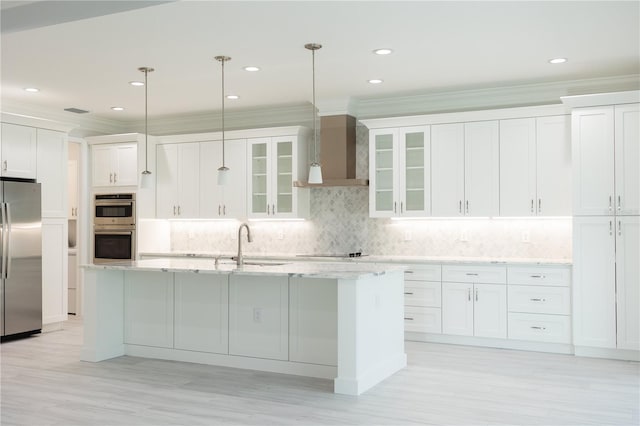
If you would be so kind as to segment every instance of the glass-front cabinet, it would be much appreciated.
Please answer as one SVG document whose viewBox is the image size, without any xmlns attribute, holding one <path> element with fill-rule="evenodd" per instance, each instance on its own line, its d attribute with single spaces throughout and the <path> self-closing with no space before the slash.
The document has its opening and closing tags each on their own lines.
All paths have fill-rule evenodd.
<svg viewBox="0 0 640 426">
<path fill-rule="evenodd" d="M 370 217 L 418 217 L 430 215 L 430 137 L 429 126 L 416 126 L 410 127 L 370 130 Z"/>
<path fill-rule="evenodd" d="M 309 201 L 308 188 L 295 188 L 293 182 L 300 179 L 306 164 L 306 156 L 300 157 L 301 152 L 306 153 L 303 143 L 295 136 L 281 136 L 249 139 L 248 144 L 250 156 L 248 165 L 249 177 L 249 217 L 256 218 L 296 218 L 305 217 L 308 213 L 308 205 Z"/>
</svg>

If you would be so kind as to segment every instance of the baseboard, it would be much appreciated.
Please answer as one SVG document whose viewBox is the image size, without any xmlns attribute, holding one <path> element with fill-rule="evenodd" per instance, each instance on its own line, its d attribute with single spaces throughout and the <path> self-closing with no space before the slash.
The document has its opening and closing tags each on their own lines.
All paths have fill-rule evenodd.
<svg viewBox="0 0 640 426">
<path fill-rule="evenodd" d="M 60 321 L 61 322 L 53 322 L 45 324 L 43 324 L 42 328 L 42 332 L 45 333 L 49 332 L 62 330 L 64 322 Z"/>
<path fill-rule="evenodd" d="M 575 355 L 577 356 L 597 358 L 605 358 L 618 360 L 635 361 L 640 361 L 640 351 L 622 349 L 608 348 L 597 348 L 593 347 L 575 346 Z"/>
<path fill-rule="evenodd" d="M 504 339 L 486 338 L 466 336 L 458 336 L 439 334 L 405 332 L 405 340 L 412 341 L 451 344 L 509 349 L 566 354 L 574 354 L 574 350 L 573 345 L 567 344 L 525 341 Z"/>
</svg>

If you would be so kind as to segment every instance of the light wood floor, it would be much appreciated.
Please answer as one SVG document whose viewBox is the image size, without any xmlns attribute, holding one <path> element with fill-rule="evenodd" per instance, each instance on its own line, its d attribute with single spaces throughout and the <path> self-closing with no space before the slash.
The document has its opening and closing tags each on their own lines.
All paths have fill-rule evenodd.
<svg viewBox="0 0 640 426">
<path fill-rule="evenodd" d="M 82 339 L 82 326 L 80 320 L 70 320 L 63 330 L 1 345 L 1 425 L 194 425 L 207 424 L 304 425 L 325 424 L 394 425 L 432 424 L 467 425 L 477 424 L 598 425 L 610 424 L 639 425 L 640 367 L 639 363 L 584 358 L 562 355 L 411 342 L 405 343 L 410 366 L 363 395 L 355 397 L 332 394 L 332 381 L 175 362 L 125 357 L 97 363 L 79 362 L 79 355 Z"/>
</svg>

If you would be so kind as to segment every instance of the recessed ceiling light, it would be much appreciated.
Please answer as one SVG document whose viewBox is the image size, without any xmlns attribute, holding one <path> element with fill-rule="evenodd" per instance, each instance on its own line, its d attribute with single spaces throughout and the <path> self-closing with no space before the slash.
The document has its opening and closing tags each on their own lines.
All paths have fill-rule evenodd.
<svg viewBox="0 0 640 426">
<path fill-rule="evenodd" d="M 39 89 L 38 88 L 28 87 L 23 89 L 25 90 L 24 91 L 35 93 L 35 92 L 39 92 Z"/>
<path fill-rule="evenodd" d="M 374 84 L 380 84 L 384 81 L 380 79 L 371 79 L 367 81 L 369 82 L 367 83 Z"/>
<path fill-rule="evenodd" d="M 130 81 L 129 84 L 133 86 L 144 86 L 144 82 L 138 81 Z"/>
<path fill-rule="evenodd" d="M 378 55 L 387 55 L 392 53 L 393 52 L 392 49 L 386 48 L 381 48 L 373 51 L 373 53 L 374 53 Z"/>
<path fill-rule="evenodd" d="M 259 71 L 260 69 L 259 67 L 255 66 L 247 66 L 243 68 L 245 71 L 254 72 Z"/>
<path fill-rule="evenodd" d="M 116 111 L 123 111 L 124 109 L 124 107 L 119 107 L 115 106 L 110 108 L 113 110 Z"/>
<path fill-rule="evenodd" d="M 237 95 L 227 95 L 226 98 L 231 100 L 235 100 L 239 99 L 239 96 Z"/>
<path fill-rule="evenodd" d="M 550 59 L 548 62 L 552 64 L 558 64 L 567 62 L 567 58 L 553 58 L 554 59 Z"/>
</svg>

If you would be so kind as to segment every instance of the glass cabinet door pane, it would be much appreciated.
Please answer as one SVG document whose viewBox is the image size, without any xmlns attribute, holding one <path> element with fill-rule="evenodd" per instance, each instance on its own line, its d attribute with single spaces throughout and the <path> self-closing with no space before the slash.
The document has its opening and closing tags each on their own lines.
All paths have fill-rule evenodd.
<svg viewBox="0 0 640 426">
<path fill-rule="evenodd" d="M 252 213 L 263 213 L 267 212 L 267 143 L 257 143 L 252 145 L 251 151 L 252 171 L 252 196 L 251 209 Z"/>
<path fill-rule="evenodd" d="M 375 136 L 375 168 L 376 190 L 375 205 L 377 211 L 393 211 L 393 189 L 394 185 L 393 170 L 393 134 L 381 134 Z"/>
<path fill-rule="evenodd" d="M 293 209 L 293 141 L 287 141 L 285 142 L 278 142 L 276 145 L 276 178 L 277 176 L 276 185 L 276 200 L 277 204 L 276 209 L 276 213 L 291 213 Z"/>
<path fill-rule="evenodd" d="M 405 171 L 405 189 L 406 211 L 421 211 L 425 209 L 425 157 L 424 132 L 405 133 Z"/>
</svg>

